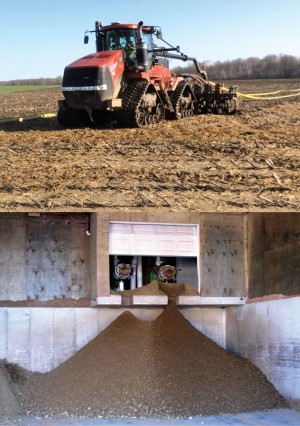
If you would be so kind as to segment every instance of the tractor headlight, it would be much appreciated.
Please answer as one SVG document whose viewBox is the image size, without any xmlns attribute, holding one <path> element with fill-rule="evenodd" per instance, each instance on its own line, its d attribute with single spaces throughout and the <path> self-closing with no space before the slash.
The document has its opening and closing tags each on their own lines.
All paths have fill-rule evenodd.
<svg viewBox="0 0 300 426">
<path fill-rule="evenodd" d="M 107 84 L 101 84 L 103 85 L 91 86 L 80 86 L 66 87 L 62 87 L 62 91 L 64 92 L 79 91 L 104 91 L 108 89 Z"/>
</svg>

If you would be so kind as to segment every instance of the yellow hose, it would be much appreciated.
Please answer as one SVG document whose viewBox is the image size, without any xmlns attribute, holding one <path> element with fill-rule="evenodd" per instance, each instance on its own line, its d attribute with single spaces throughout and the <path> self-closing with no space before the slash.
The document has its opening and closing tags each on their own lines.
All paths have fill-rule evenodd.
<svg viewBox="0 0 300 426">
<path fill-rule="evenodd" d="M 36 116 L 22 117 L 4 119 L 0 120 L 0 124 L 3 124 L 15 122 L 22 122 L 25 120 L 27 121 L 36 119 L 41 118 L 45 119 L 48 118 L 52 118 L 57 116 L 57 114 L 53 113 L 47 113 Z"/>
<path fill-rule="evenodd" d="M 288 98 L 298 96 L 300 96 L 300 89 L 283 89 L 273 92 L 263 93 L 245 94 L 238 92 L 237 93 L 238 96 L 256 100 L 272 100 Z M 267 96 L 275 94 L 282 93 L 283 92 L 297 92 L 292 94 L 279 96 L 265 97 Z M 222 87 L 223 90 L 228 91 L 230 90 L 226 87 Z M 213 82 L 209 82 L 210 85 L 211 83 L 214 87 L 217 84 Z"/>
</svg>

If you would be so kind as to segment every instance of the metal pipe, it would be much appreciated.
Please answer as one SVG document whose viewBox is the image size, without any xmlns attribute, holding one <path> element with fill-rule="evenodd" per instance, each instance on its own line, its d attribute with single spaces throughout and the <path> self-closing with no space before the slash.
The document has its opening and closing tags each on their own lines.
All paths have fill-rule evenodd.
<svg viewBox="0 0 300 426">
<path fill-rule="evenodd" d="M 184 62 L 188 61 L 192 61 L 194 64 L 196 69 L 199 74 L 202 74 L 204 70 L 200 68 L 198 62 L 196 58 L 190 57 L 186 55 L 182 54 L 174 54 L 170 53 L 167 51 L 162 51 L 159 53 L 157 53 L 157 56 L 159 56 L 172 59 L 176 59 L 180 60 Z"/>
<path fill-rule="evenodd" d="M 142 265 L 142 256 L 138 256 L 137 259 L 137 287 L 139 288 L 143 286 L 143 282 Z"/>
<path fill-rule="evenodd" d="M 138 23 L 137 32 L 137 40 L 135 40 L 139 43 L 142 43 L 143 41 L 143 32 L 142 34 L 143 21 L 141 21 Z"/>
<path fill-rule="evenodd" d="M 131 290 L 136 288 L 137 268 L 137 258 L 135 255 L 132 259 L 131 265 L 132 269 L 132 273 L 130 281 L 130 288 Z"/>
</svg>

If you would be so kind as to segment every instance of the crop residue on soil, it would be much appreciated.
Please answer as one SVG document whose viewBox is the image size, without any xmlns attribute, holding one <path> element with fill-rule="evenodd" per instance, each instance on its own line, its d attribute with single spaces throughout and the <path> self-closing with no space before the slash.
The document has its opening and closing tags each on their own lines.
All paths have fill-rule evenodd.
<svg viewBox="0 0 300 426">
<path fill-rule="evenodd" d="M 61 210 L 83 211 L 94 209 L 181 210 L 196 211 L 256 211 L 261 210 L 293 211 L 300 208 L 299 146 L 300 132 L 300 106 L 299 97 L 287 102 L 242 100 L 240 112 L 232 116 L 202 115 L 177 121 L 167 121 L 161 124 L 139 129 L 101 128 L 61 129 L 55 119 L 41 119 L 0 125 L 0 210 Z M 57 99 L 61 98 L 60 90 L 49 90 L 45 92 L 39 91 L 1 95 L 0 118 L 26 116 L 48 112 L 56 112 Z M 238 82 L 240 92 L 267 92 L 280 89 L 299 87 L 299 80 Z"/>
<path fill-rule="evenodd" d="M 169 304 L 158 318 L 152 322 L 141 321 L 127 311 L 122 314 L 94 339 L 68 360 L 49 373 L 33 375 L 18 387 L 22 406 L 25 411 L 45 415 L 59 414 L 94 417 L 181 417 L 222 413 L 235 413 L 286 407 L 286 402 L 258 369 L 248 361 L 228 353 L 194 328 L 190 324 L 180 313 L 174 304 Z"/>
</svg>

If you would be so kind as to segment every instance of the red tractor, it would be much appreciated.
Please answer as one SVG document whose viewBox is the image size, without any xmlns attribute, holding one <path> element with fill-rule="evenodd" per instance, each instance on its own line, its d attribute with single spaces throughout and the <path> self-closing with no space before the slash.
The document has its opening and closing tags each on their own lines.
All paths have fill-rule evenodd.
<svg viewBox="0 0 300 426">
<path fill-rule="evenodd" d="M 220 84 L 213 85 L 208 82 L 204 67 L 199 65 L 196 59 L 187 56 L 181 53 L 178 47 L 174 47 L 162 39 L 161 27 L 153 26 L 144 26 L 142 21 L 138 24 L 125 24 L 115 23 L 105 26 L 96 21 L 95 30 L 88 32 L 96 34 L 96 53 L 81 58 L 67 66 L 64 71 L 62 90 L 65 99 L 59 101 L 58 120 L 63 127 L 96 126 L 112 120 L 123 126 L 130 127 L 139 127 L 161 122 L 165 119 L 178 119 L 202 113 L 230 114 L 235 112 L 237 100 L 236 88 L 232 87 L 225 91 Z M 168 58 L 194 62 L 197 74 L 182 74 L 174 75 L 169 69 Z M 153 36 L 165 43 L 169 47 L 159 47 L 154 43 Z M 85 34 L 84 43 L 88 43 L 89 36 Z"/>
</svg>

